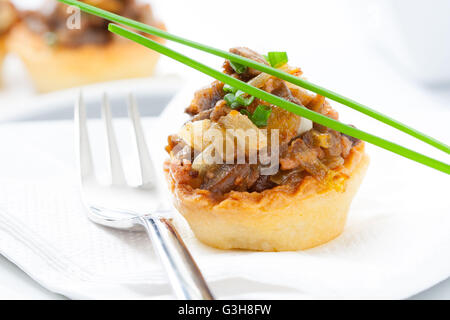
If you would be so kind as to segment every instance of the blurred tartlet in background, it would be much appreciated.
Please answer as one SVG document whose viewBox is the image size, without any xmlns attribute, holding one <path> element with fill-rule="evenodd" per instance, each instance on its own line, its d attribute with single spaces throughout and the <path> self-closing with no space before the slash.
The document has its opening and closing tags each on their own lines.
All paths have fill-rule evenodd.
<svg viewBox="0 0 450 320">
<path fill-rule="evenodd" d="M 7 50 L 6 49 L 6 39 L 8 35 L 10 30 L 17 19 L 17 12 L 14 6 L 7 0 L 0 0 L 0 68 L 2 67 L 4 59 L 6 55 Z M 1 85 L 1 78 L 0 83 Z"/>
<path fill-rule="evenodd" d="M 122 40 L 108 32 L 106 20 L 94 16 L 81 13 L 77 22 L 76 11 L 66 5 L 52 1 L 47 3 L 41 10 L 21 12 L 21 22 L 14 27 L 7 42 L 8 49 L 22 59 L 32 78 L 38 91 L 45 92 L 57 90 L 98 82 L 130 78 L 146 77 L 152 75 L 160 54 L 130 41 Z M 149 4 L 141 4 L 134 0 L 85 0 L 84 2 L 126 17 L 160 28 L 165 30 L 165 25 L 156 19 Z M 163 43 L 163 39 L 151 37 L 155 40 Z"/>
</svg>

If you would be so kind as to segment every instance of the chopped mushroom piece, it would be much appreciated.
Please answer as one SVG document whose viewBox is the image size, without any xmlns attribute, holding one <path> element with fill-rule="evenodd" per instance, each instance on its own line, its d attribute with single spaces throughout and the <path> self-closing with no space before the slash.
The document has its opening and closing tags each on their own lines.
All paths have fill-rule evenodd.
<svg viewBox="0 0 450 320">
<path fill-rule="evenodd" d="M 189 106 L 186 110 L 186 114 L 187 113 L 193 116 L 199 114 L 200 112 L 208 110 L 214 107 L 218 101 L 224 97 L 223 87 L 223 83 L 219 82 L 220 81 L 215 81 L 209 86 L 196 92 L 194 98 Z"/>
</svg>

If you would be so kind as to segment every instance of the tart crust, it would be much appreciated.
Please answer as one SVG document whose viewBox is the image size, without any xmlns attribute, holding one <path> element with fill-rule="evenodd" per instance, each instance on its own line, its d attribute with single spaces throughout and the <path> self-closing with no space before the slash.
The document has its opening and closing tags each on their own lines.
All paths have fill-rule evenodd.
<svg viewBox="0 0 450 320">
<path fill-rule="evenodd" d="M 332 171 L 341 179 L 341 189 L 323 185 L 311 176 L 307 176 L 294 191 L 287 186 L 279 186 L 259 193 L 237 192 L 233 191 L 226 195 L 224 200 L 215 200 L 207 190 L 194 189 L 186 185 L 177 185 L 167 170 L 166 175 L 171 190 L 174 196 L 174 203 L 179 212 L 184 216 L 198 239 L 208 245 L 222 249 L 242 249 L 262 251 L 293 251 L 311 248 L 325 243 L 339 236 L 344 230 L 350 205 L 362 181 L 370 160 L 364 151 L 364 143 L 361 142 L 352 149 L 343 166 Z"/>
<path fill-rule="evenodd" d="M 104 45 L 87 44 L 79 47 L 71 48 L 58 46 L 52 47 L 46 44 L 43 37 L 30 31 L 27 26 L 22 23 L 12 29 L 8 42 L 9 50 L 21 57 L 33 80 L 38 91 L 45 92 L 84 85 L 91 83 L 129 78 L 146 77 L 152 75 L 160 54 L 133 42 L 119 39 Z M 163 42 L 159 37 L 156 41 Z M 160 29 L 165 27 L 161 24 Z"/>
</svg>

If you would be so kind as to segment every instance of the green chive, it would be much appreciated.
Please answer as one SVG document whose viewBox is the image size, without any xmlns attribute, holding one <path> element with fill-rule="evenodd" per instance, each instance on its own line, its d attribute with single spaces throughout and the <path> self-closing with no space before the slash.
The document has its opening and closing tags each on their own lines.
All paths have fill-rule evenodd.
<svg viewBox="0 0 450 320">
<path fill-rule="evenodd" d="M 243 97 L 247 94 L 241 90 L 238 90 L 236 93 L 236 102 L 243 106 L 248 106 L 253 102 L 255 98 L 254 96 L 251 96 L 248 98 Z"/>
<path fill-rule="evenodd" d="M 236 109 L 240 107 L 241 106 L 238 102 L 233 102 L 230 106 L 232 109 Z"/>
<path fill-rule="evenodd" d="M 229 93 L 224 96 L 224 99 L 229 106 L 231 106 L 234 102 L 235 104 L 236 99 L 235 95 L 233 93 Z"/>
<path fill-rule="evenodd" d="M 256 126 L 261 127 L 267 126 L 267 122 L 270 116 L 272 111 L 270 107 L 263 105 L 259 105 L 256 109 L 252 115 L 247 109 L 242 109 L 241 108 L 240 113 L 247 116 Z"/>
<path fill-rule="evenodd" d="M 225 84 L 223 88 L 224 93 L 225 92 L 232 93 L 236 93 L 237 89 L 227 84 Z"/>
<path fill-rule="evenodd" d="M 251 113 L 246 109 L 242 109 L 241 108 L 240 113 L 249 117 L 250 119 Z"/>
<path fill-rule="evenodd" d="M 288 62 L 288 57 L 286 52 L 269 52 L 267 56 L 269 62 L 272 67 L 277 68 L 282 66 Z"/>
<path fill-rule="evenodd" d="M 230 65 L 236 73 L 240 74 L 244 73 L 247 69 L 248 68 L 244 65 L 231 61 L 230 60 Z"/>
<path fill-rule="evenodd" d="M 253 103 L 253 102 L 255 98 L 254 96 L 250 96 L 250 97 L 246 99 L 244 104 L 242 105 L 247 106 L 248 106 Z"/>
<path fill-rule="evenodd" d="M 395 128 L 412 136 L 449 154 L 450 154 L 450 146 L 383 114 L 360 103 L 327 89 L 303 79 L 280 70 L 238 55 L 234 54 L 181 37 L 169 33 L 156 27 L 152 26 L 103 10 L 91 5 L 75 0 L 58 0 L 68 5 L 76 6 L 85 12 L 107 19 L 138 30 L 147 33 L 185 45 L 223 58 L 231 61 L 239 63 L 271 75 L 333 100 Z M 394 147 L 390 146 L 388 150 L 397 153 Z M 375 143 L 374 144 L 386 149 L 386 147 Z M 406 150 L 401 151 L 403 157 Z M 408 158 L 414 157 L 409 154 Z M 359 139 L 367 141 L 364 138 Z M 198 71 L 205 72 L 203 70 Z"/>
<path fill-rule="evenodd" d="M 159 43 L 118 25 L 108 24 L 109 31 L 145 46 L 225 83 L 244 91 L 255 97 L 293 113 L 335 130 L 370 143 L 407 158 L 445 173 L 450 174 L 450 165 L 419 153 L 395 143 L 374 135 L 344 124 L 338 121 L 300 106 L 263 90 L 257 88 L 190 58 Z M 231 59 L 242 61 L 248 65 L 257 69 L 279 77 L 293 83 L 290 78 L 291 75 L 242 57 L 199 44 L 168 34 L 160 30 L 107 12 L 91 6 L 86 5 L 79 1 L 59 0 L 59 1 L 79 6 L 84 10 L 125 24 L 151 34 L 160 34 L 167 38 L 217 55 L 225 55 Z M 450 147 L 413 129 L 407 127 L 384 115 L 360 105 L 364 111 L 359 110 L 355 107 L 357 103 L 340 96 L 344 104 L 349 105 L 364 113 L 369 114 L 375 118 L 380 117 L 384 123 L 388 123 L 394 127 L 402 130 L 445 151 L 450 153 Z M 293 77 L 301 82 L 305 88 L 313 87 L 318 91 L 318 87 L 299 78 Z M 335 99 L 337 95 L 323 88 L 319 90 L 326 90 L 326 95 L 334 95 Z"/>
<path fill-rule="evenodd" d="M 261 127 L 267 126 L 267 122 L 272 112 L 271 108 L 265 105 L 258 105 L 254 112 L 250 117 L 252 121 L 256 126 Z"/>
<path fill-rule="evenodd" d="M 233 109 L 235 109 L 241 106 L 241 104 L 240 103 L 236 101 L 236 97 L 233 93 L 229 93 L 224 96 L 224 100 L 225 100 L 228 106 L 229 106 Z"/>
</svg>

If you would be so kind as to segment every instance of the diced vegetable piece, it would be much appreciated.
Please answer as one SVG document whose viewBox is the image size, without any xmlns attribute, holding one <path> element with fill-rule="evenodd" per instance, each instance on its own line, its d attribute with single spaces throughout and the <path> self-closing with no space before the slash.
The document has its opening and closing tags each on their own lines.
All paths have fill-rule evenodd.
<svg viewBox="0 0 450 320">
<path fill-rule="evenodd" d="M 205 134 L 211 125 L 211 121 L 208 119 L 203 120 L 191 122 L 186 123 L 181 129 L 178 134 L 188 145 L 196 150 L 203 150 L 206 146 L 210 144 L 210 141 L 206 141 L 204 137 Z"/>
<path fill-rule="evenodd" d="M 213 144 L 211 144 L 203 150 L 194 160 L 192 164 L 192 168 L 202 174 L 212 165 L 214 165 L 214 150 L 215 148 Z"/>
<path fill-rule="evenodd" d="M 236 138 L 238 148 L 245 148 L 247 154 L 254 151 L 259 150 L 267 146 L 267 136 L 264 131 L 261 130 L 246 116 L 237 111 L 233 110 L 226 116 L 220 118 L 219 123 L 226 129 L 233 129 L 231 130 L 227 130 L 227 134 L 231 134 L 232 136 Z"/>
<path fill-rule="evenodd" d="M 288 62 L 288 57 L 286 52 L 269 52 L 267 56 L 270 64 L 272 67 L 277 68 L 282 66 Z"/>
<path fill-rule="evenodd" d="M 328 134 L 320 134 L 322 133 L 318 134 L 315 137 L 317 140 L 318 145 L 323 148 L 329 148 L 330 146 L 330 135 Z"/>
<path fill-rule="evenodd" d="M 266 81 L 272 77 L 271 75 L 264 73 L 262 73 L 257 76 L 249 81 L 248 84 L 255 87 L 260 88 L 262 88 L 266 82 Z"/>
<path fill-rule="evenodd" d="M 301 118 L 300 122 L 300 126 L 299 126 L 297 131 L 298 135 L 299 135 L 312 129 L 313 127 L 313 122 L 310 120 L 306 118 Z"/>
<path fill-rule="evenodd" d="M 225 84 L 223 88 L 223 91 L 229 93 L 236 93 L 237 89 L 227 84 Z"/>
<path fill-rule="evenodd" d="M 236 100 L 236 98 L 234 94 L 233 93 L 229 93 L 224 96 L 224 100 L 226 101 L 229 106 L 231 106 Z"/>
<path fill-rule="evenodd" d="M 241 114 L 245 115 L 249 117 L 251 116 L 251 113 L 246 109 L 242 109 L 240 110 Z"/>
<path fill-rule="evenodd" d="M 298 129 L 303 119 L 299 116 L 291 113 L 281 108 L 272 105 L 272 112 L 269 118 L 268 122 L 267 129 L 269 136 L 269 141 L 271 141 L 270 134 L 273 129 L 279 129 L 279 141 L 280 145 L 287 143 L 297 136 L 298 136 Z"/>
<path fill-rule="evenodd" d="M 235 95 L 236 101 L 238 103 L 242 106 L 248 106 L 253 102 L 255 98 L 254 96 L 250 96 L 247 98 L 245 97 L 246 93 L 240 90 L 238 90 Z"/>
<path fill-rule="evenodd" d="M 258 106 L 254 112 L 250 117 L 251 121 L 257 126 L 260 127 L 267 126 L 267 122 L 271 114 L 272 110 L 270 107 L 263 105 L 258 105 Z"/>
</svg>

